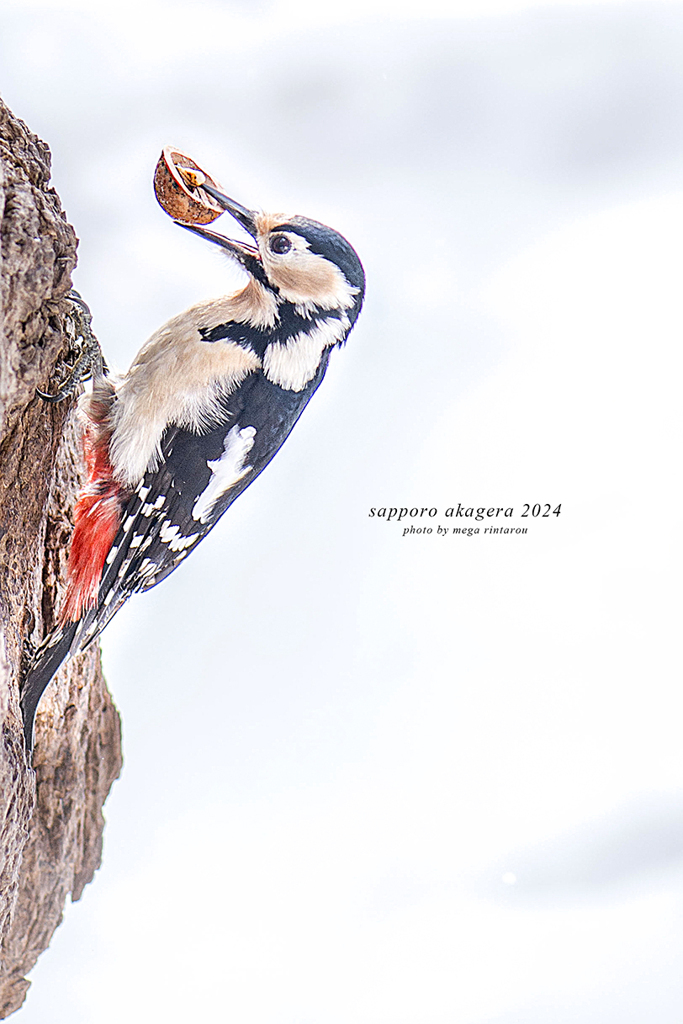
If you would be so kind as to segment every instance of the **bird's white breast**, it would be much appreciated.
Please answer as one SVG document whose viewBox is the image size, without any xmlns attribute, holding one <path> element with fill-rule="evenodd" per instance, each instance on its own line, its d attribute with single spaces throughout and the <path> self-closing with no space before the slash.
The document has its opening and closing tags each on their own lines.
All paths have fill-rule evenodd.
<svg viewBox="0 0 683 1024">
<path fill-rule="evenodd" d="M 199 332 L 199 326 L 211 326 L 211 320 L 217 325 L 230 319 L 230 307 L 227 299 L 194 307 L 170 321 L 154 334 L 139 353 L 129 371 L 116 390 L 117 398 L 111 416 L 112 436 L 110 455 L 116 479 L 128 487 L 135 487 L 147 471 L 156 467 L 160 458 L 160 446 L 164 431 L 170 424 L 197 431 L 214 426 L 219 414 L 221 399 L 235 390 L 248 374 L 262 367 L 260 359 L 248 346 L 227 340 L 206 343 Z"/>
</svg>

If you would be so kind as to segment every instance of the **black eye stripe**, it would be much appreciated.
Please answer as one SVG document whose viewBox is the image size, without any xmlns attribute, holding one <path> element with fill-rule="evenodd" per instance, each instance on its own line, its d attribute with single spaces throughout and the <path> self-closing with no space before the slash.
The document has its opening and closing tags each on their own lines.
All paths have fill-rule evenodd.
<svg viewBox="0 0 683 1024">
<path fill-rule="evenodd" d="M 271 252 L 278 254 L 284 254 L 291 250 L 293 244 L 285 235 L 279 234 L 271 237 L 269 241 L 269 248 Z"/>
</svg>

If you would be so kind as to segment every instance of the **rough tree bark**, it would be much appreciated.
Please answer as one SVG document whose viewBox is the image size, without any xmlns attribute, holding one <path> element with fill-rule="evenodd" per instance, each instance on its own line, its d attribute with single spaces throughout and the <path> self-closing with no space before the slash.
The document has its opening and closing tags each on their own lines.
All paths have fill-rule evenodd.
<svg viewBox="0 0 683 1024">
<path fill-rule="evenodd" d="M 24 977 L 48 944 L 60 921 L 67 894 L 76 901 L 100 864 L 103 826 L 102 806 L 121 765 L 120 722 L 101 672 L 99 649 L 77 657 L 61 670 L 46 694 L 38 713 L 33 772 L 24 751 L 18 689 L 24 640 L 38 641 L 53 624 L 61 593 L 75 495 L 82 481 L 83 466 L 72 400 L 52 406 L 35 397 L 36 386 L 45 390 L 52 375 L 62 366 L 69 351 L 69 304 L 65 299 L 76 258 L 77 238 L 63 214 L 58 196 L 50 186 L 50 154 L 47 147 L 0 102 L 0 296 L 2 304 L 2 334 L 0 342 L 0 1019 L 20 1008 L 30 983 Z"/>
</svg>

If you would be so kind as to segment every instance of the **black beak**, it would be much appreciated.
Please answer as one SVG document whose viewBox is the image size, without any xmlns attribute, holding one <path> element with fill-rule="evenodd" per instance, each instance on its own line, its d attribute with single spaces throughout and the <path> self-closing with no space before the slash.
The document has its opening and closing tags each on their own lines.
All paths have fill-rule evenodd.
<svg viewBox="0 0 683 1024">
<path fill-rule="evenodd" d="M 258 247 L 248 243 L 230 239 L 201 225 L 194 225 L 176 219 L 176 224 L 224 248 L 251 274 L 260 280 L 264 278 L 264 273 Z M 207 193 L 221 206 L 234 217 L 241 226 L 256 240 L 258 233 L 256 225 L 256 213 L 247 209 L 225 195 L 206 182 L 200 187 Z"/>
<path fill-rule="evenodd" d="M 209 194 L 212 198 L 238 221 L 252 237 L 256 239 L 257 235 L 257 230 L 255 220 L 256 215 L 254 211 L 247 210 L 240 204 L 229 198 L 207 183 L 203 183 L 202 189 Z"/>
</svg>

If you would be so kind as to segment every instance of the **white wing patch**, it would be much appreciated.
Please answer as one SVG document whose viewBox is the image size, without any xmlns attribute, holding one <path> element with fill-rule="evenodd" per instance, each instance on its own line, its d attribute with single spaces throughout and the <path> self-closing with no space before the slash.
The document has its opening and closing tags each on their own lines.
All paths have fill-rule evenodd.
<svg viewBox="0 0 683 1024">
<path fill-rule="evenodd" d="M 184 550 L 192 546 L 199 539 L 199 532 L 188 536 L 181 535 L 180 528 L 176 525 L 172 525 L 168 519 L 162 525 L 159 535 L 161 542 L 168 545 L 170 550 L 175 552 Z"/>
<path fill-rule="evenodd" d="M 253 446 L 256 430 L 253 426 L 241 428 L 236 424 L 228 433 L 224 442 L 224 450 L 219 459 L 206 462 L 212 474 L 208 485 L 195 501 L 192 514 L 194 520 L 206 523 L 215 502 L 249 472 L 244 466 L 245 458 Z"/>
<path fill-rule="evenodd" d="M 345 314 L 338 318 L 328 318 L 310 331 L 303 331 L 288 340 L 284 345 L 278 342 L 271 343 L 266 349 L 263 361 L 263 369 L 266 376 L 270 381 L 285 389 L 297 392 L 301 391 L 317 372 L 323 352 L 343 339 L 349 328 L 349 321 Z"/>
</svg>

